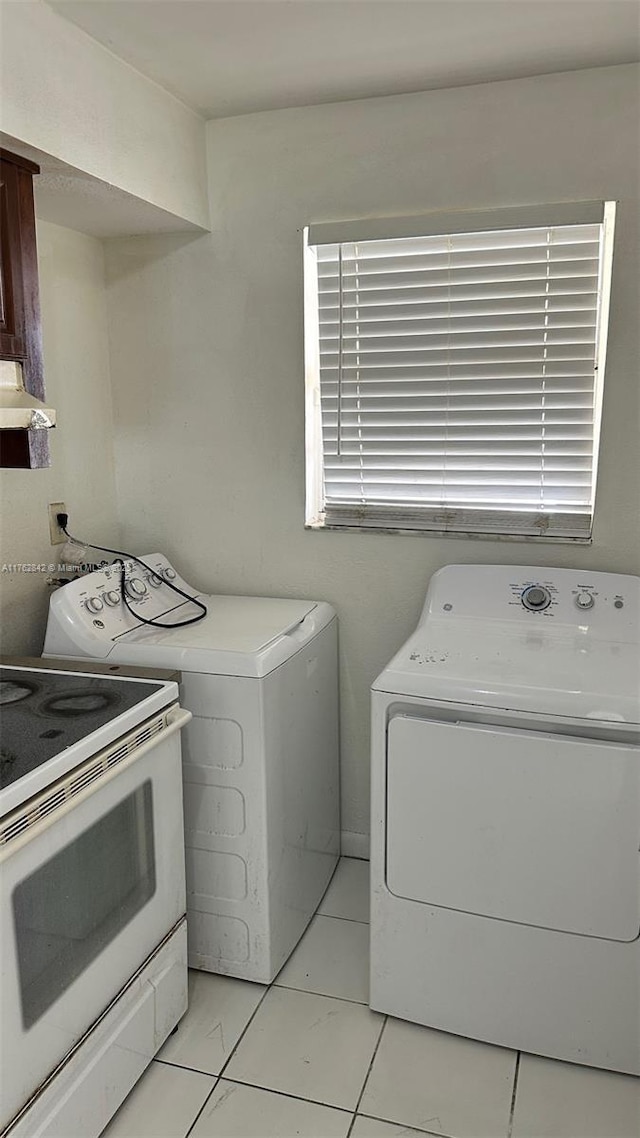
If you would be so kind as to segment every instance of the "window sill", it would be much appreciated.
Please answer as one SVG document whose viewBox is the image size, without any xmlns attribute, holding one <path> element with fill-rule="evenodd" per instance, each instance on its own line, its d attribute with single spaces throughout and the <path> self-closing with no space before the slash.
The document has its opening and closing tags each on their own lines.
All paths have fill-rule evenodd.
<svg viewBox="0 0 640 1138">
<path fill-rule="evenodd" d="M 354 534 L 371 534 L 423 538 L 442 538 L 463 540 L 517 542 L 531 544 L 558 544 L 587 546 L 592 544 L 592 536 L 579 537 L 559 536 L 489 532 L 440 530 L 434 529 L 406 529 L 398 527 L 366 526 L 353 526 L 331 523 L 305 524 L 305 531 L 318 533 L 327 531 Z"/>
</svg>

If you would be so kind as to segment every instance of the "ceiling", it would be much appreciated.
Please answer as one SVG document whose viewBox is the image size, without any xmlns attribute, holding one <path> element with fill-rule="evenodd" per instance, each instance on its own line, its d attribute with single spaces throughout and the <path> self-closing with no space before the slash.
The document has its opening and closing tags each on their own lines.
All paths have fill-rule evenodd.
<svg viewBox="0 0 640 1138">
<path fill-rule="evenodd" d="M 636 61 L 640 56 L 640 0 L 46 0 L 53 9 L 207 118 L 438 88 Z"/>
</svg>

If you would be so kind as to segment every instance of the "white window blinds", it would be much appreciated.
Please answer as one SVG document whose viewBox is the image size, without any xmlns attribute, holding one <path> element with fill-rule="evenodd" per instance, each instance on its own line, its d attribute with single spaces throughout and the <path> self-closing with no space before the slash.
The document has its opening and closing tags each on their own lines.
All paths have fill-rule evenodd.
<svg viewBox="0 0 640 1138">
<path fill-rule="evenodd" d="M 308 480 L 308 523 L 315 524 L 582 537 L 590 535 L 594 497 L 604 339 L 602 295 L 606 266 L 603 222 L 483 230 L 417 237 L 337 242 L 311 245 L 313 281 L 307 282 L 307 317 L 312 310 L 311 345 L 307 344 L 308 412 L 318 420 L 308 428 L 308 458 L 316 468 Z"/>
</svg>

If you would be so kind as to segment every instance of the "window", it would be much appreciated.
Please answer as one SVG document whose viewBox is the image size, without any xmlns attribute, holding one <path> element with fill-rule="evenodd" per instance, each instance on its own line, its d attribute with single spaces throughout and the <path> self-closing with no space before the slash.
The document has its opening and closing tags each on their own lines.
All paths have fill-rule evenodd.
<svg viewBox="0 0 640 1138">
<path fill-rule="evenodd" d="M 307 405 L 307 524 L 312 527 L 339 526 L 589 540 L 593 519 L 615 203 L 579 204 L 379 222 L 311 226 L 305 236 L 305 326 Z"/>
</svg>

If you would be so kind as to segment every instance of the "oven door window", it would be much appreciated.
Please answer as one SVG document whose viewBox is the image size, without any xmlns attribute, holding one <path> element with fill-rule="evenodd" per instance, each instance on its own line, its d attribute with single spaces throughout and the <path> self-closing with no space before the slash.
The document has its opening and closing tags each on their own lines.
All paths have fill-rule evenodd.
<svg viewBox="0 0 640 1138">
<path fill-rule="evenodd" d="M 148 780 L 135 791 L 47 861 L 16 887 L 12 898 L 23 1024 L 25 1029 L 31 1027 L 149 901 L 156 889 L 152 785 Z"/>
</svg>

